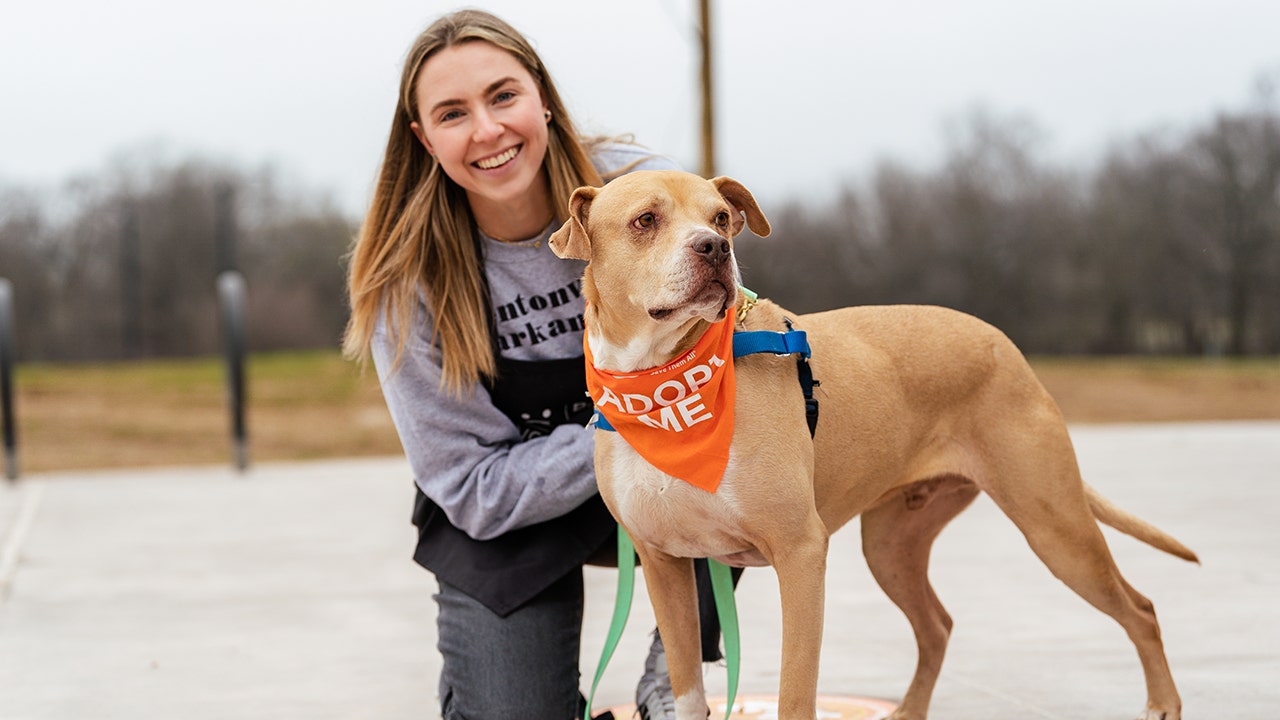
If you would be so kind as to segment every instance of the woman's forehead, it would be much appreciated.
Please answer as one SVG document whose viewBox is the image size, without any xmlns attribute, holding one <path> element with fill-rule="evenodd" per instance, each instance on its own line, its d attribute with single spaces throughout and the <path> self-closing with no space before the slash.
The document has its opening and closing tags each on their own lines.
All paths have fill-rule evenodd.
<svg viewBox="0 0 1280 720">
<path fill-rule="evenodd" d="M 475 40 L 443 48 L 426 60 L 418 77 L 416 91 L 419 101 L 428 104 L 488 92 L 507 82 L 533 85 L 532 75 L 513 54 L 486 41 Z"/>
</svg>

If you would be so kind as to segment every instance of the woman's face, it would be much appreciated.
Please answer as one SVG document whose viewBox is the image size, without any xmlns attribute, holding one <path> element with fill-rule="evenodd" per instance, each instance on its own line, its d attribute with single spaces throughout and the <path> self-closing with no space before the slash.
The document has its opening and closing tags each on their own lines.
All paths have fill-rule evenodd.
<svg viewBox="0 0 1280 720">
<path fill-rule="evenodd" d="M 454 182 L 466 190 L 473 210 L 496 209 L 529 200 L 530 193 L 546 195 L 542 166 L 547 147 L 548 130 L 541 90 L 525 67 L 511 54 L 485 41 L 471 41 L 440 50 L 423 65 L 414 91 L 420 120 L 412 125 L 415 134 Z"/>
</svg>

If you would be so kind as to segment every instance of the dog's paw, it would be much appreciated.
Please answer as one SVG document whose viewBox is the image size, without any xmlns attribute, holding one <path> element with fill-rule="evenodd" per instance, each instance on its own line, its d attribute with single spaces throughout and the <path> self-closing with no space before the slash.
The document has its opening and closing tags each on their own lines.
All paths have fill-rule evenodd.
<svg viewBox="0 0 1280 720">
<path fill-rule="evenodd" d="M 1181 715 L 1180 710 L 1170 710 L 1160 709 L 1148 706 L 1135 720 L 1181 720 Z"/>
</svg>

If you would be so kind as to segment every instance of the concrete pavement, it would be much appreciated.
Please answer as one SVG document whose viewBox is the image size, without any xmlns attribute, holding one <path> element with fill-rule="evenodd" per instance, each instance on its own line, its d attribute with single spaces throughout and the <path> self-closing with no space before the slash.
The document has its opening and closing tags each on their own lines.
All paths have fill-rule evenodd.
<svg viewBox="0 0 1280 720">
<path fill-rule="evenodd" d="M 0 718 L 7 720 L 298 718 L 435 718 L 434 580 L 410 561 L 412 491 L 407 466 L 400 458 L 254 466 L 245 476 L 220 467 L 37 475 L 0 488 Z M 1071 430 L 1087 480 L 1117 503 L 1165 529 L 1199 553 L 1203 566 L 1185 563 L 1108 530 L 1107 537 L 1128 581 L 1155 601 L 1187 719 L 1271 720 L 1280 706 L 1280 520 L 1280 422 L 1075 427 Z M 1133 718 L 1145 698 L 1137 659 L 1121 629 L 1049 576 L 1008 521 L 984 497 L 943 533 L 935 547 L 931 577 L 957 624 L 931 713 L 938 720 Z M 906 622 L 875 585 L 862 562 L 855 523 L 832 538 L 821 692 L 899 699 L 914 667 L 914 644 Z M 772 570 L 748 570 L 738 591 L 744 643 L 742 693 L 775 694 L 779 648 L 778 594 Z M 654 622 L 643 594 L 597 700 L 598 707 L 629 702 Z M 589 568 L 582 670 L 588 679 L 594 672 L 612 605 L 614 572 Z M 709 690 L 724 693 L 724 668 L 707 667 Z"/>
</svg>

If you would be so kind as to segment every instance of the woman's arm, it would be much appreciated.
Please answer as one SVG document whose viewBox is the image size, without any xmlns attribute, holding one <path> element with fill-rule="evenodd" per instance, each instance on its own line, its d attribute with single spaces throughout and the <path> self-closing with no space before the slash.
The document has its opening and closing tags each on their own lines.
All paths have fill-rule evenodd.
<svg viewBox="0 0 1280 720">
<path fill-rule="evenodd" d="M 420 307 L 400 365 L 391 371 L 392 351 L 384 323 L 379 322 L 372 340 L 372 354 L 385 398 L 419 488 L 444 511 L 452 524 L 472 537 L 482 540 L 565 514 L 597 493 L 593 464 L 594 432 L 572 424 L 561 425 L 546 436 L 525 440 L 507 416 L 494 406 L 486 389 L 478 384 L 464 397 L 454 397 L 440 387 L 441 371 L 437 352 L 430 342 L 431 327 L 425 307 Z M 602 170 L 677 169 L 675 161 L 635 145 L 609 143 L 597 149 L 596 161 Z"/>
<path fill-rule="evenodd" d="M 398 367 L 391 372 L 391 348 L 383 325 L 374 332 L 372 353 L 385 398 L 419 488 L 444 511 L 452 524 L 477 540 L 491 539 L 509 531 L 566 514 L 597 492 L 593 466 L 593 431 L 573 424 L 562 425 L 546 436 L 522 441 L 515 425 L 491 402 L 487 389 L 478 384 L 470 394 L 456 398 L 440 387 L 441 370 L 435 349 L 429 343 L 429 323 L 418 322 Z"/>
</svg>

